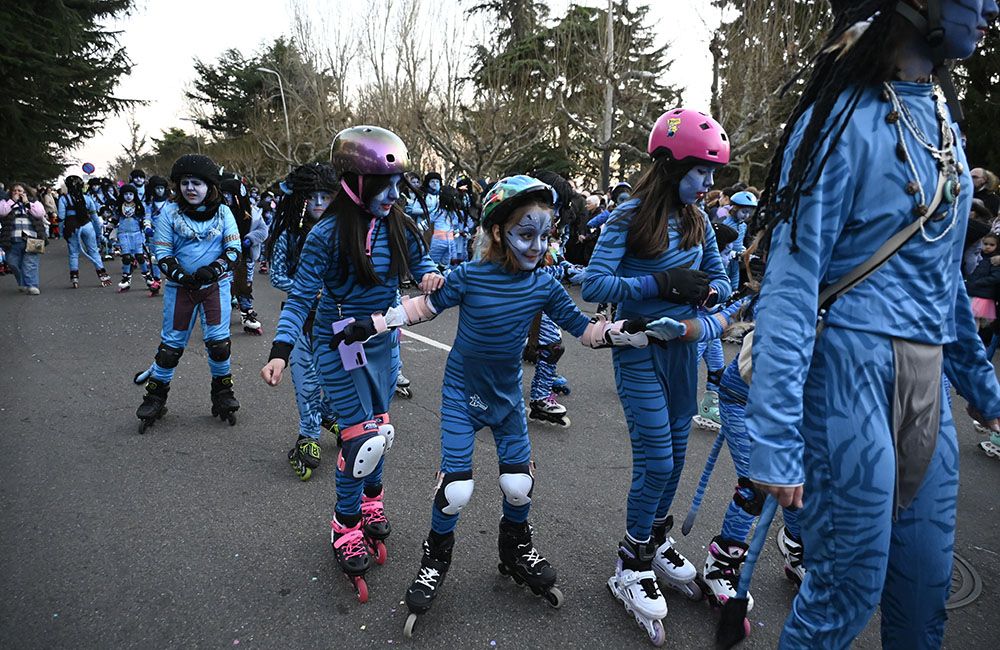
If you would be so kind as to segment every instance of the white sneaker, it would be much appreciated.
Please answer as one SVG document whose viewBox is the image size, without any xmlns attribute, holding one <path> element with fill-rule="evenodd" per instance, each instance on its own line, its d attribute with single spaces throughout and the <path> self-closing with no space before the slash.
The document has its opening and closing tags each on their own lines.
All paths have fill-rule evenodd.
<svg viewBox="0 0 1000 650">
<path fill-rule="evenodd" d="M 28 295 L 39 295 L 40 291 L 38 287 L 37 287 L 31 286 L 33 287 L 28 287 L 27 290 Z"/>
</svg>

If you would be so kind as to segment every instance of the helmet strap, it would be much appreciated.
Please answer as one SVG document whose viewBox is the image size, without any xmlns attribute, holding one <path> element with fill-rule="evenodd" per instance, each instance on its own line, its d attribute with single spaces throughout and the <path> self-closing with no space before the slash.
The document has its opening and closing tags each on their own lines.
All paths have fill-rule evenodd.
<svg viewBox="0 0 1000 650">
<path fill-rule="evenodd" d="M 366 207 L 360 198 L 363 193 L 363 176 L 359 175 L 358 178 L 358 190 L 357 195 L 352 191 L 345 179 L 341 179 L 340 184 L 351 200 L 360 208 L 364 211 Z"/>
</svg>

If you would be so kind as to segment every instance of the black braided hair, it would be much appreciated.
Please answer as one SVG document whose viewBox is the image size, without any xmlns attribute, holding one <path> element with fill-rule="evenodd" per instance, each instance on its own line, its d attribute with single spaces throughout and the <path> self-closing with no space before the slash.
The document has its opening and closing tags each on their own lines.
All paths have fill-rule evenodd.
<svg viewBox="0 0 1000 650">
<path fill-rule="evenodd" d="M 894 77 L 897 71 L 895 60 L 897 50 L 913 27 L 894 10 L 898 0 L 831 0 L 834 12 L 834 22 L 826 41 L 813 61 L 811 71 L 798 102 L 788 119 L 770 166 L 760 205 L 754 217 L 753 227 L 770 229 L 780 222 L 791 222 L 791 251 L 797 251 L 797 212 L 800 198 L 813 190 L 818 182 L 827 161 L 839 142 L 866 88 L 876 86 Z M 788 142 L 806 111 L 811 107 L 812 111 L 804 128 L 801 141 L 794 153 L 785 185 L 779 184 Z M 849 48 L 836 48 L 855 24 L 868 20 L 868 27 Z M 794 76 L 786 85 L 783 92 L 799 81 L 806 68 Z M 834 111 L 842 95 L 847 99 Z"/>
<path fill-rule="evenodd" d="M 309 194 L 321 190 L 336 194 L 339 187 L 339 176 L 333 167 L 325 163 L 309 163 L 298 167 L 288 174 L 283 184 L 292 193 L 281 196 L 276 210 L 267 244 L 268 260 L 272 258 L 275 243 L 285 231 L 289 232 L 290 240 L 287 252 L 287 266 L 289 276 L 293 275 L 297 267 L 300 253 L 309 231 L 316 222 L 306 208 Z"/>
</svg>

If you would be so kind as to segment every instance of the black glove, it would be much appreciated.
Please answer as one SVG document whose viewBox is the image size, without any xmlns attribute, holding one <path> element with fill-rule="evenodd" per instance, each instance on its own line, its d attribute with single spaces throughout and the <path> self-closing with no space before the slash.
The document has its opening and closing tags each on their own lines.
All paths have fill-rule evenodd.
<svg viewBox="0 0 1000 650">
<path fill-rule="evenodd" d="M 358 342 L 363 342 L 368 340 L 377 334 L 373 319 L 369 316 L 356 318 L 354 322 L 348 324 L 344 329 L 339 332 L 335 333 L 330 343 L 330 348 L 336 349 L 342 341 L 348 345 Z"/>
<path fill-rule="evenodd" d="M 196 280 L 202 285 L 217 282 L 222 275 L 226 271 L 226 267 L 218 259 L 210 264 L 199 268 L 193 274 Z"/>
<path fill-rule="evenodd" d="M 196 287 L 200 285 L 193 275 L 189 274 L 180 266 L 175 257 L 166 257 L 158 261 L 158 265 L 161 271 L 168 279 L 187 287 Z"/>
<path fill-rule="evenodd" d="M 701 305 L 707 297 L 709 292 L 709 276 L 703 271 L 685 268 L 674 268 L 663 272 L 658 272 L 653 275 L 657 285 L 660 297 L 666 301 L 678 304 Z"/>
</svg>

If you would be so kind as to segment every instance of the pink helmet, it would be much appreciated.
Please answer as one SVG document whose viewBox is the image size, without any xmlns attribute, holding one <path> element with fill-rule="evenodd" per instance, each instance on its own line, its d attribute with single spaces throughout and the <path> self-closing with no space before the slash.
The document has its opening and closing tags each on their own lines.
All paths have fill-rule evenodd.
<svg viewBox="0 0 1000 650">
<path fill-rule="evenodd" d="M 657 158 L 665 153 L 669 153 L 672 159 L 679 161 L 691 158 L 721 165 L 727 164 L 730 159 L 730 144 L 727 134 L 721 125 L 710 116 L 695 110 L 679 107 L 667 111 L 658 118 L 649 135 L 647 151 L 653 158 Z"/>
</svg>

